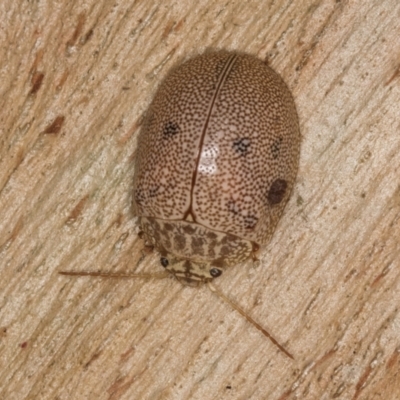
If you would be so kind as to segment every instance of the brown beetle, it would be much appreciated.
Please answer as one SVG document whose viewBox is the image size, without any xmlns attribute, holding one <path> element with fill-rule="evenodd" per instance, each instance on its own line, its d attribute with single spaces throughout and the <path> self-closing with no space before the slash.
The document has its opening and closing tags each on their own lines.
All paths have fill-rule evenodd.
<svg viewBox="0 0 400 400">
<path fill-rule="evenodd" d="M 260 60 L 251 55 L 225 51 L 215 51 L 194 57 L 171 71 L 159 88 L 149 108 L 139 139 L 134 179 L 133 204 L 145 241 L 160 253 L 162 266 L 184 284 L 194 286 L 204 283 L 239 312 L 287 355 L 293 358 L 268 332 L 214 286 L 211 281 L 222 274 L 224 269 L 253 257 L 261 245 L 269 241 L 287 202 L 297 174 L 300 145 L 300 135 L 297 115 L 292 95 L 279 75 Z M 67 275 L 83 275 L 113 277 L 164 277 L 169 274 L 117 274 L 90 272 L 61 272 Z"/>
</svg>

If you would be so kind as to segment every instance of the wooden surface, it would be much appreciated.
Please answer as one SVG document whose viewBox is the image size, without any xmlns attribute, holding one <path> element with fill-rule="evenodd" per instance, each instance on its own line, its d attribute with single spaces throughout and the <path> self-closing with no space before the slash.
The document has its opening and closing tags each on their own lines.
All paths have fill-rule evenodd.
<svg viewBox="0 0 400 400">
<path fill-rule="evenodd" d="M 335 1 L 154 1 L 46 1 L 2 0 L 0 12 L 0 399 L 39 399 L 400 399 L 400 4 L 397 0 Z M 204 287 L 197 289 L 184 287 L 174 280 L 123 280 L 66 277 L 58 274 L 59 270 L 160 271 L 158 255 L 144 253 L 130 209 L 131 189 L 137 136 L 144 112 L 160 80 L 172 66 L 208 47 L 243 50 L 265 59 L 283 77 L 295 96 L 303 138 L 299 174 L 294 193 L 270 244 L 261 253 L 261 265 L 243 264 L 229 270 L 214 283 L 271 332 L 296 356 L 292 362 L 258 331 Z"/>
</svg>

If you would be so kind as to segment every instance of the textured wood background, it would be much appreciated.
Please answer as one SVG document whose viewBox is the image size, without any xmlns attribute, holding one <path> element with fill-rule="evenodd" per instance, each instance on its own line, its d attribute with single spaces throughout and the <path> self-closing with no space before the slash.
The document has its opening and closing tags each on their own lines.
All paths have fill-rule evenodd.
<svg viewBox="0 0 400 400">
<path fill-rule="evenodd" d="M 1 0 L 0 11 L 0 399 L 17 399 L 400 399 L 400 3 L 396 0 L 339 1 L 327 0 L 266 1 L 170 0 L 160 2 L 124 0 L 43 1 Z M 299 174 L 293 196 L 270 244 L 261 252 L 261 265 L 238 265 L 214 283 L 266 327 L 295 355 L 295 362 L 287 358 L 258 331 L 205 288 L 185 288 L 172 279 L 157 281 L 61 277 L 59 270 L 160 271 L 157 254 L 144 255 L 130 208 L 132 178 L 137 136 L 144 112 L 157 86 L 171 66 L 209 47 L 244 50 L 268 61 L 290 86 L 297 104 L 303 138 Z"/>
</svg>

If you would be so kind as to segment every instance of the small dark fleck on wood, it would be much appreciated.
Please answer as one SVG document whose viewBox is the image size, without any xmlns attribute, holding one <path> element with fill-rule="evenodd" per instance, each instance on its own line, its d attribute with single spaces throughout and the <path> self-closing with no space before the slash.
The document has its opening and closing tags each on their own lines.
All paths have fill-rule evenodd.
<svg viewBox="0 0 400 400">
<path fill-rule="evenodd" d="M 45 134 L 55 134 L 59 133 L 61 129 L 64 122 L 65 118 L 64 116 L 57 116 L 55 119 L 44 131 Z"/>
<path fill-rule="evenodd" d="M 37 93 L 39 90 L 42 84 L 44 76 L 44 73 L 36 71 L 35 71 L 32 76 L 31 81 L 32 87 L 30 91 L 30 93 L 31 95 Z"/>
</svg>

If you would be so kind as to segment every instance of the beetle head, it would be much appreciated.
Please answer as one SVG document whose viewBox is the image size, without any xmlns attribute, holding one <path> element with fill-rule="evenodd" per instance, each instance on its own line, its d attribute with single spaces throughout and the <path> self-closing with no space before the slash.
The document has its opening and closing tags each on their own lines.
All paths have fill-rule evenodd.
<svg viewBox="0 0 400 400">
<path fill-rule="evenodd" d="M 172 256 L 161 257 L 160 261 L 162 266 L 170 273 L 174 275 L 182 284 L 190 286 L 197 286 L 203 283 L 211 282 L 214 278 L 218 277 L 222 274 L 223 270 L 208 263 L 204 262 L 199 262 L 187 259 L 179 259 Z"/>
</svg>

